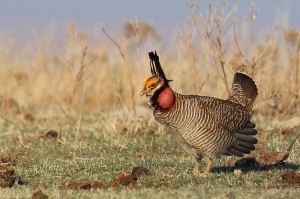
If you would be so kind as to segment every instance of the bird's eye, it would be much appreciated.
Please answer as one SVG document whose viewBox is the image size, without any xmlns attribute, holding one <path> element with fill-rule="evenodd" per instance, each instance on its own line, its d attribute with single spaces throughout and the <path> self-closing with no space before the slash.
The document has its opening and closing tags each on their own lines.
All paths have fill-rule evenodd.
<svg viewBox="0 0 300 199">
<path fill-rule="evenodd" d="M 152 83 L 150 86 L 150 88 L 153 88 L 157 86 L 157 83 Z"/>
</svg>

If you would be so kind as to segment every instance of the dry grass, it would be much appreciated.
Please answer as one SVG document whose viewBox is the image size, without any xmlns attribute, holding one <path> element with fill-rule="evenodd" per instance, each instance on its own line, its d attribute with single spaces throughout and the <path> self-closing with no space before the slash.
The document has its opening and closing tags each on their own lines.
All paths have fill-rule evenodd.
<svg viewBox="0 0 300 199">
<path fill-rule="evenodd" d="M 55 49 L 57 45 L 47 37 L 37 38 L 35 43 L 26 43 L 16 46 L 12 39 L 2 38 L 0 42 L 0 61 L 1 74 L 0 83 L 2 111 L 8 111 L 9 107 L 13 105 L 6 102 L 11 101 L 21 108 L 21 113 L 30 112 L 35 115 L 40 110 L 44 110 L 50 115 L 59 113 L 61 106 L 66 112 L 79 111 L 83 107 L 83 111 L 105 111 L 123 108 L 135 111 L 137 107 L 145 105 L 145 99 L 139 97 L 139 92 L 143 81 L 150 75 L 148 63 L 147 50 L 151 41 L 163 43 L 155 28 L 146 23 L 132 22 L 124 25 L 125 37 L 113 38 L 109 36 L 109 30 L 98 33 L 106 35 L 107 41 L 89 46 L 89 38 L 87 34 L 79 32 L 75 24 L 70 24 L 67 29 L 66 45 L 61 49 Z M 164 68 L 168 77 L 175 80 L 172 86 L 176 91 L 186 94 L 194 94 L 207 95 L 226 98 L 232 79 L 233 73 L 237 70 L 245 71 L 254 76 L 260 91 L 260 97 L 255 109 L 258 113 L 283 117 L 299 114 L 299 32 L 293 29 L 277 26 L 267 34 L 252 29 L 256 19 L 254 5 L 249 9 L 249 13 L 241 24 L 237 24 L 237 7 L 230 8 L 225 4 L 210 6 L 208 16 L 200 12 L 197 4 L 192 5 L 190 20 L 180 31 L 176 40 L 178 44 L 176 51 L 166 53 L 159 48 L 153 49 L 158 51 Z M 85 71 L 84 86 L 76 88 L 76 95 L 74 92 L 78 79 L 76 79 L 82 67 L 83 51 L 88 46 L 84 59 Z M 235 67 L 231 60 L 241 63 L 242 67 Z M 82 106 L 82 96 L 84 92 L 84 105 Z M 283 38 L 285 42 L 280 42 Z"/>
<path fill-rule="evenodd" d="M 259 198 L 271 198 L 275 195 L 279 198 L 291 198 L 296 197 L 299 191 L 299 165 L 300 161 L 298 155 L 299 142 L 295 143 L 287 158 L 276 153 L 286 151 L 290 144 L 298 134 L 299 127 L 282 131 L 270 132 L 273 136 L 268 136 L 267 141 L 259 150 L 264 150 L 264 155 L 253 154 L 256 158 L 249 157 L 244 159 L 239 159 L 231 157 L 225 157 L 217 159 L 211 175 L 206 180 L 192 176 L 193 158 L 183 152 L 169 133 L 155 123 L 150 114 L 141 113 L 139 109 L 137 117 L 120 111 L 113 113 L 85 117 L 82 122 L 82 130 L 85 134 L 80 134 L 76 143 L 76 134 L 67 134 L 64 144 L 57 143 L 56 138 L 59 134 L 53 130 L 43 133 L 46 128 L 54 123 L 56 119 L 40 120 L 26 124 L 18 131 L 14 125 L 8 122 L 0 128 L 2 132 L 14 132 L 8 135 L 2 135 L 0 142 L 2 146 L 0 160 L 0 186 L 12 186 L 12 188 L 0 188 L 0 195 L 5 198 L 26 197 L 45 194 L 52 198 L 72 198 L 76 197 L 85 198 L 157 198 L 157 193 L 161 197 L 184 198 L 214 197 Z M 268 124 L 266 120 L 260 120 L 256 123 Z M 202 168 L 206 165 L 206 159 L 200 163 Z M 286 122 L 280 127 L 291 127 Z"/>
<path fill-rule="evenodd" d="M 83 90 L 85 87 L 83 112 L 93 110 L 102 111 L 123 108 L 135 111 L 136 107 L 145 105 L 145 99 L 139 97 L 139 93 L 142 83 L 150 73 L 146 48 L 149 40 L 157 40 L 159 31 L 145 23 L 132 22 L 124 25 L 125 36 L 114 40 L 106 31 L 98 33 L 107 35 L 107 41 L 97 43 L 90 48 L 88 35 L 78 32 L 76 25 L 72 24 L 68 25 L 66 44 L 63 49 L 53 49 L 62 53 L 52 53 L 52 47 L 56 46 L 50 38 L 38 38 L 23 45 L 14 46 L 14 41 L 6 38 L 0 38 L 1 78 L 0 76 L 1 104 L 5 112 L 9 106 L 8 101 L 14 101 L 20 108 L 22 113 L 29 112 L 37 113 L 39 109 L 46 110 L 50 115 L 61 106 L 67 112 L 81 110 Z M 190 23 L 181 29 L 178 35 L 178 47 L 175 52 L 166 54 L 162 49 L 152 49 L 158 51 L 163 65 L 169 78 L 174 79 L 173 87 L 176 91 L 188 94 L 192 93 L 226 98 L 231 82 L 234 71 L 239 70 L 246 71 L 254 77 L 260 90 L 260 97 L 256 109 L 258 113 L 283 117 L 300 114 L 299 101 L 299 32 L 289 28 L 279 27 L 269 32 L 270 34 L 259 40 L 255 40 L 253 34 L 257 35 L 261 34 L 256 30 L 252 30 L 256 19 L 254 6 L 250 8 L 249 15 L 240 26 L 236 23 L 236 7 L 229 9 L 226 3 L 215 7 L 211 6 L 207 16 L 200 12 L 196 4 L 191 7 L 191 18 Z M 234 67 L 230 64 L 233 59 L 245 65 L 242 69 Z M 77 80 L 83 65 L 85 74 L 84 80 Z M 77 88 L 78 81 L 84 81 L 84 86 Z M 85 52 L 83 64 L 83 51 Z M 88 50 L 84 50 L 88 45 Z M 284 39 L 284 43 L 280 40 Z"/>
</svg>

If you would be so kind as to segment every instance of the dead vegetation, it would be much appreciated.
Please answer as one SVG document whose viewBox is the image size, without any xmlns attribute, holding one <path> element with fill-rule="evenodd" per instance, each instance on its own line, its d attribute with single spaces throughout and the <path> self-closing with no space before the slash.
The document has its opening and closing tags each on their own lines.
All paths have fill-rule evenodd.
<svg viewBox="0 0 300 199">
<path fill-rule="evenodd" d="M 142 22 L 134 21 L 132 22 L 128 22 L 123 25 L 123 30 L 126 38 L 134 40 L 138 40 L 136 41 L 141 45 L 145 39 L 151 38 L 159 41 L 162 39 L 161 37 L 155 28 L 148 23 Z"/>
<path fill-rule="evenodd" d="M 68 26 L 66 44 L 60 53 L 54 53 L 51 44 L 56 42 L 43 38 L 39 39 L 35 48 L 29 44 L 17 48 L 13 46 L 4 39 L 0 41 L 1 52 L 0 57 L 2 61 L 0 65 L 2 69 L 0 85 L 1 95 L 0 99 L 1 111 L 15 116 L 19 113 L 23 114 L 30 121 L 38 115 L 38 110 L 45 110 L 48 115 L 62 113 L 60 134 L 65 122 L 73 124 L 78 134 L 80 130 L 80 117 L 73 117 L 74 112 L 105 111 L 120 109 L 127 109 L 135 112 L 138 107 L 145 106 L 145 101 L 138 96 L 143 81 L 149 74 L 149 69 L 146 52 L 141 49 L 148 49 L 148 45 L 158 41 L 164 42 L 155 27 L 145 22 L 132 21 L 124 24 L 125 37 L 115 37 L 106 26 L 99 32 L 107 41 L 99 43 L 91 41 L 88 34 L 79 31 L 77 25 L 73 23 Z M 174 80 L 173 87 L 179 92 L 186 94 L 194 94 L 207 95 L 226 98 L 230 85 L 233 73 L 237 70 L 242 70 L 253 76 L 257 83 L 260 91 L 260 97 L 255 108 L 255 112 L 268 116 L 283 118 L 291 117 L 300 113 L 299 108 L 299 31 L 292 29 L 278 26 L 260 41 L 253 35 L 260 35 L 253 27 L 257 19 L 254 3 L 245 15 L 245 19 L 241 25 L 236 23 L 238 4 L 229 7 L 227 0 L 215 5 L 210 5 L 207 14 L 202 13 L 200 7 L 197 3 L 191 5 L 190 19 L 180 30 L 176 39 L 177 49 L 172 52 L 165 52 L 161 49 L 155 49 L 161 53 L 161 61 L 165 68 L 167 75 Z M 285 48 L 278 45 L 283 38 Z M 286 34 L 280 35 L 281 29 Z M 63 129 L 68 132 L 74 129 Z M 243 36 L 250 34 L 250 38 Z"/>
<path fill-rule="evenodd" d="M 54 130 L 50 130 L 45 133 L 43 133 L 37 137 L 39 138 L 43 138 L 44 139 L 49 138 L 47 139 L 51 138 L 55 138 L 54 139 L 58 137 L 59 133 Z"/>
</svg>

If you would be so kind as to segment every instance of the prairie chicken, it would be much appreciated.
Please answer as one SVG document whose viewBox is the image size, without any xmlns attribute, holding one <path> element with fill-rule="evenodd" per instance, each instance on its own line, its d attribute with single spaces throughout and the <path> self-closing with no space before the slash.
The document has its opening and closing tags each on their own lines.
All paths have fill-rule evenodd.
<svg viewBox="0 0 300 199">
<path fill-rule="evenodd" d="M 234 155 L 242 157 L 244 154 L 248 154 L 255 150 L 255 146 L 257 139 L 253 136 L 257 134 L 254 123 L 251 122 L 251 111 L 254 101 L 258 94 L 257 88 L 252 78 L 245 74 L 239 72 L 235 73 L 230 96 L 227 100 L 219 99 L 212 97 L 192 95 L 182 95 L 177 93 L 172 90 L 169 84 L 170 80 L 167 79 L 160 64 L 159 59 L 156 53 L 150 52 L 149 55 L 152 76 L 145 81 L 144 87 L 140 94 L 148 96 L 149 102 L 149 107 L 153 110 L 153 114 L 156 120 L 160 123 L 167 126 L 173 134 L 176 140 L 182 148 L 195 158 L 195 165 L 193 171 L 193 175 L 199 175 L 199 163 L 203 156 L 207 156 L 209 160 L 206 168 L 200 176 L 205 177 L 209 173 L 213 166 L 213 158 L 223 155 Z"/>
</svg>

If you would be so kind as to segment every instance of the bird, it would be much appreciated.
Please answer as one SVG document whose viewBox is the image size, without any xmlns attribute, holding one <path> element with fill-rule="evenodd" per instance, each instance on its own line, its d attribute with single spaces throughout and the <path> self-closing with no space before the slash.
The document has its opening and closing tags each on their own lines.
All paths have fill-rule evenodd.
<svg viewBox="0 0 300 199">
<path fill-rule="evenodd" d="M 156 52 L 149 52 L 151 76 L 145 81 L 140 96 L 145 95 L 148 99 L 149 108 L 153 111 L 153 115 L 156 121 L 168 128 L 179 145 L 190 155 L 195 158 L 195 165 L 192 173 L 196 176 L 207 177 L 213 168 L 214 160 L 223 155 L 234 155 L 242 158 L 244 154 L 249 154 L 254 150 L 257 143 L 255 136 L 257 134 L 256 125 L 251 121 L 253 104 L 258 94 L 258 90 L 253 78 L 243 72 L 235 72 L 230 93 L 228 99 L 221 99 L 207 96 L 191 95 L 183 95 L 176 92 L 171 88 L 170 83 L 172 80 L 167 79 L 159 61 L 159 57 Z M 208 157 L 208 162 L 206 168 L 200 173 L 200 163 L 203 157 Z"/>
</svg>

